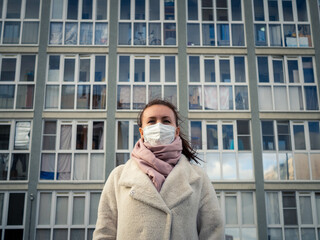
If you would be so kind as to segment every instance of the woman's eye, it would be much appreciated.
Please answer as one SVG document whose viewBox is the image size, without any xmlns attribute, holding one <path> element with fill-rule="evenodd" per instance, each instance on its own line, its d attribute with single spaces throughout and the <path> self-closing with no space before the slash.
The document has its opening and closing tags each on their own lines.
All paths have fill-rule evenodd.
<svg viewBox="0 0 320 240">
<path fill-rule="evenodd" d="M 171 121 L 169 120 L 164 120 L 164 123 L 171 123 Z"/>
<path fill-rule="evenodd" d="M 155 122 L 154 120 L 150 120 L 149 119 L 148 124 L 151 124 Z"/>
</svg>

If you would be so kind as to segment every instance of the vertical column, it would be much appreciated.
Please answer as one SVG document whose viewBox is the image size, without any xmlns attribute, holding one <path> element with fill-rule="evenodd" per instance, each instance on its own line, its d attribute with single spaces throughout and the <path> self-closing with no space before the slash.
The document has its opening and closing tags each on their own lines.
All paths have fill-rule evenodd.
<svg viewBox="0 0 320 240">
<path fill-rule="evenodd" d="M 34 114 L 32 132 L 32 141 L 31 150 L 29 178 L 27 198 L 26 213 L 26 222 L 24 234 L 24 239 L 35 239 L 36 218 L 37 196 L 37 187 L 39 175 L 39 171 L 41 152 L 41 144 L 42 122 L 42 115 L 44 103 L 44 99 L 46 70 L 47 56 L 46 52 L 48 40 L 50 8 L 50 0 L 42 0 L 41 16 L 40 27 L 39 31 L 40 35 L 39 44 L 36 79 L 35 99 L 34 108 Z"/>
<path fill-rule="evenodd" d="M 186 46 L 186 41 L 187 37 L 186 30 L 187 26 L 186 25 L 186 1 L 177 0 L 177 23 L 178 55 L 178 86 L 179 92 L 178 90 L 179 97 L 178 95 L 179 103 L 179 112 L 183 117 L 187 118 L 188 114 L 188 75 L 187 57 Z M 184 121 L 181 127 L 184 133 L 188 136 L 188 122 Z"/>
<path fill-rule="evenodd" d="M 116 125 L 115 120 L 117 89 L 117 43 L 118 21 L 118 0 L 110 0 L 109 11 L 110 14 L 109 19 L 109 43 L 108 66 L 108 93 L 107 97 L 108 101 L 107 106 L 107 116 L 106 141 L 106 167 L 105 171 L 107 177 L 115 166 L 115 127 Z"/>
<path fill-rule="evenodd" d="M 248 72 L 250 95 L 251 118 L 252 128 L 252 137 L 253 147 L 254 167 L 255 178 L 256 192 L 256 199 L 257 219 L 258 239 L 263 240 L 267 240 L 267 233 L 266 210 L 265 202 L 264 183 L 263 167 L 262 156 L 262 150 L 260 124 L 259 109 L 258 100 L 258 93 L 256 71 L 257 68 L 256 63 L 254 36 L 253 12 L 252 1 L 243 1 L 244 5 L 244 10 L 246 30 L 247 51 L 248 67 Z"/>
<path fill-rule="evenodd" d="M 318 88 L 318 96 L 320 96 L 320 48 L 320 40 L 319 42 L 320 36 L 320 22 L 319 13 L 318 8 L 319 10 L 318 1 L 316 0 L 310 0 L 309 3 L 310 15 L 312 34 L 313 44 L 315 52 L 315 64 L 316 74 L 315 76 L 317 80 Z"/>
</svg>

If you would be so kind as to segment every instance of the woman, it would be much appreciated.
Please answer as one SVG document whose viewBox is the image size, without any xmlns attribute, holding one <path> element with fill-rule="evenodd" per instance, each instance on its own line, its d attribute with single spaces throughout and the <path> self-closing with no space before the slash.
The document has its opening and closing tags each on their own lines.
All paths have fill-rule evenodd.
<svg viewBox="0 0 320 240">
<path fill-rule="evenodd" d="M 99 204 L 96 228 L 93 235 L 93 239 L 149 239 L 178 239 L 204 239 L 224 239 L 224 230 L 222 218 L 217 198 L 214 190 L 209 179 L 200 167 L 190 163 L 192 160 L 198 162 L 194 151 L 181 133 L 178 123 L 179 119 L 175 106 L 164 100 L 154 100 L 145 106 L 138 118 L 138 122 L 141 138 L 136 144 L 131 154 L 131 159 L 124 165 L 119 166 L 112 171 L 104 187 Z"/>
</svg>

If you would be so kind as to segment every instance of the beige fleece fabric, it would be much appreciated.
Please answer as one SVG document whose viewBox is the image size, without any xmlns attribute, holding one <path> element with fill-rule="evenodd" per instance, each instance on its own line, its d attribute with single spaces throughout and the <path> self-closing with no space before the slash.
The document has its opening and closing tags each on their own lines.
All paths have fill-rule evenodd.
<svg viewBox="0 0 320 240">
<path fill-rule="evenodd" d="M 215 239 L 220 240 L 224 239 L 224 226 L 222 216 L 217 198 L 213 187 L 205 172 L 198 166 L 191 164 L 183 154 L 178 163 L 173 169 L 165 181 L 160 192 L 158 192 L 147 175 L 142 172 L 134 161 L 130 160 L 125 164 L 114 169 L 110 175 L 104 187 L 100 200 L 98 211 L 98 218 L 96 224 L 96 228 L 93 235 L 93 240 L 104 239 L 133 240 L 150 240 L 165 239 L 180 240 L 187 239 L 194 240 L 199 239 L 204 240 Z"/>
</svg>

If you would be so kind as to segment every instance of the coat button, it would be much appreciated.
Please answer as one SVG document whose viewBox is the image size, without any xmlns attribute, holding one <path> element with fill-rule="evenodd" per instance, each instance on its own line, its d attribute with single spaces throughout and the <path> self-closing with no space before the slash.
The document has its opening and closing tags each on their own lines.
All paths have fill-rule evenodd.
<svg viewBox="0 0 320 240">
<path fill-rule="evenodd" d="M 135 193 L 135 191 L 133 190 L 130 191 L 130 196 L 133 196 Z"/>
</svg>

